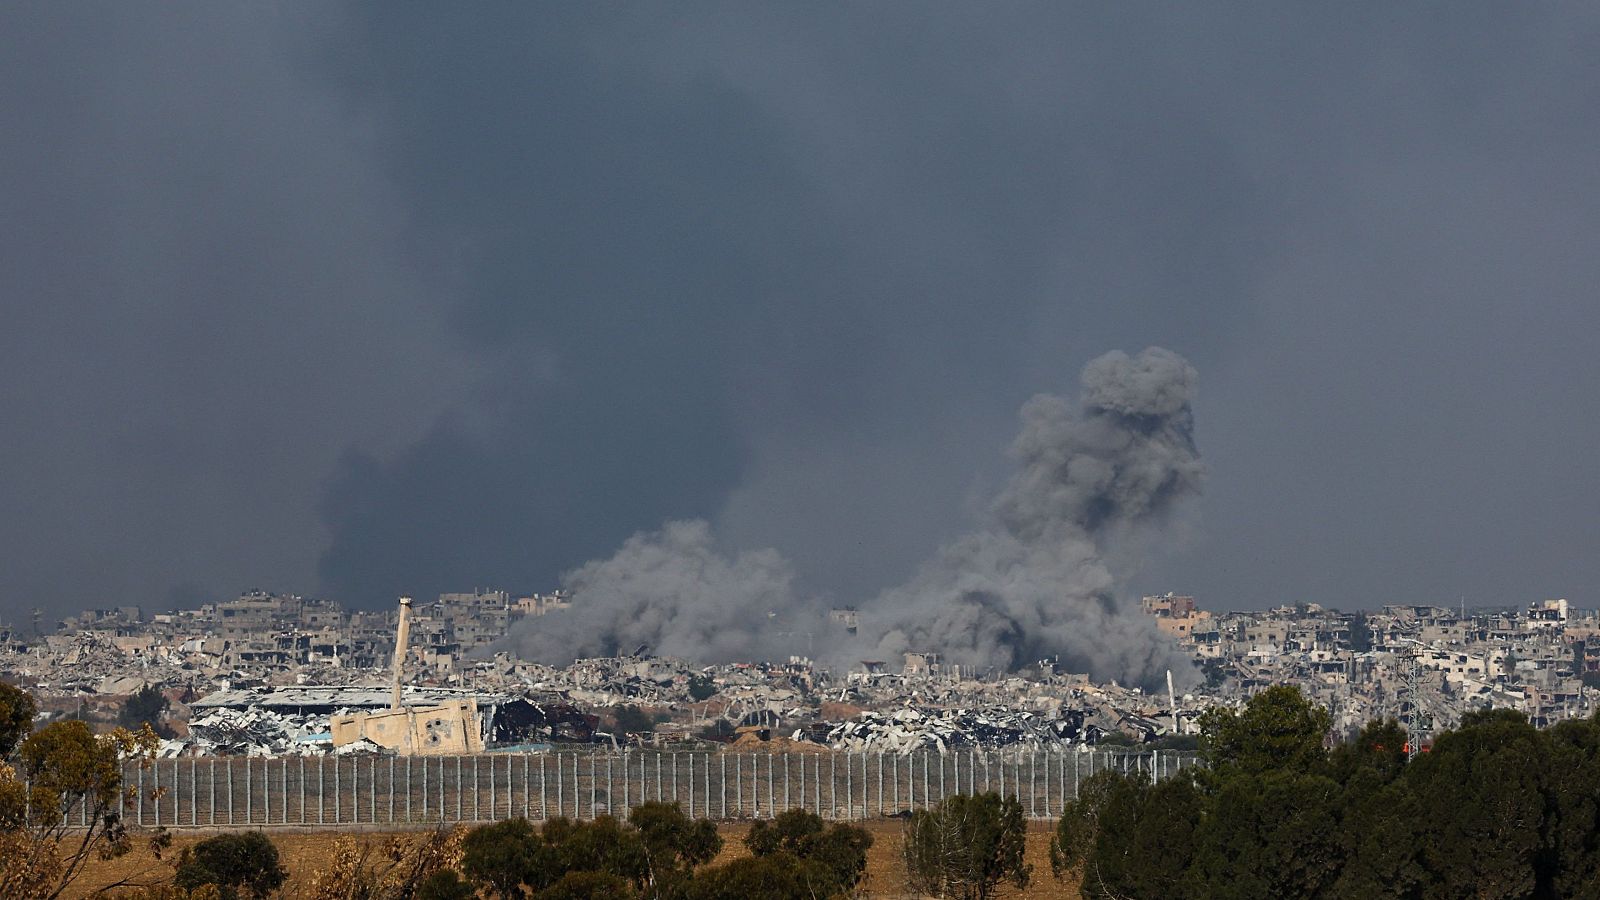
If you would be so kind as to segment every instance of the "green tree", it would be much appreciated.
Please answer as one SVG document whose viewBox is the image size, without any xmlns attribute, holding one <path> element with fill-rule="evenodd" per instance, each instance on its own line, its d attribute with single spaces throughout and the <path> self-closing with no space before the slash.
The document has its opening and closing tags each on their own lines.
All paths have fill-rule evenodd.
<svg viewBox="0 0 1600 900">
<path fill-rule="evenodd" d="M 1323 775 L 1283 770 L 1258 773 L 1240 773 L 1223 781 L 1211 803 L 1204 827 L 1198 830 L 1189 873 L 1192 895 L 1220 900 L 1252 900 L 1256 898 L 1312 898 L 1324 896 L 1339 875 L 1344 859 L 1338 832 L 1339 784 Z"/>
<path fill-rule="evenodd" d="M 1213 771 L 1223 775 L 1235 770 L 1249 774 L 1259 774 L 1276 770 L 1309 772 L 1324 764 L 1326 757 L 1324 746 L 1330 721 L 1327 711 L 1308 702 L 1296 686 L 1272 686 L 1253 697 L 1241 712 L 1215 706 L 1200 716 L 1201 754 Z"/>
<path fill-rule="evenodd" d="M 418 886 L 414 900 L 475 900 L 477 892 L 470 882 L 463 880 L 457 872 L 451 869 L 440 869 L 429 875 Z"/>
<path fill-rule="evenodd" d="M 743 841 L 753 855 L 763 856 L 782 851 L 787 851 L 797 856 L 801 855 L 801 849 L 823 831 L 824 824 L 820 817 L 801 809 L 783 812 L 770 822 L 756 819 Z"/>
<path fill-rule="evenodd" d="M 1416 860 L 1425 874 L 1424 898 L 1468 896 L 1484 899 L 1540 896 L 1547 888 L 1540 876 L 1547 800 L 1545 780 L 1550 769 L 1549 741 L 1519 713 L 1506 710 L 1468 713 L 1460 729 L 1438 735 L 1432 750 L 1409 763 L 1405 774 L 1420 813 Z"/>
<path fill-rule="evenodd" d="M 1553 799 L 1546 830 L 1550 870 L 1548 881 L 1553 896 L 1582 900 L 1600 900 L 1600 721 L 1592 719 L 1562 722 L 1549 731 L 1550 758 L 1548 795 Z"/>
<path fill-rule="evenodd" d="M 462 870 L 470 878 L 484 885 L 506 900 L 523 896 L 523 884 L 540 889 L 556 879 L 553 855 L 531 823 L 525 818 L 518 817 L 471 829 L 463 840 Z"/>
<path fill-rule="evenodd" d="M 534 900 L 627 900 L 637 895 L 635 888 L 627 879 L 607 872 L 585 871 L 573 871 L 565 874 L 553 884 L 534 895 Z"/>
<path fill-rule="evenodd" d="M 743 857 L 699 872 L 683 887 L 682 900 L 819 900 L 830 895 L 817 892 L 808 884 L 800 861 L 787 853 L 777 852 L 768 855 Z"/>
<path fill-rule="evenodd" d="M 133 694 L 125 701 L 118 720 L 121 725 L 130 729 L 137 729 L 147 724 L 160 736 L 171 737 L 170 729 L 159 721 L 169 706 L 169 701 L 163 692 L 156 685 L 145 685 Z"/>
<path fill-rule="evenodd" d="M 954 795 L 944 800 L 933 809 L 914 812 L 904 835 L 907 875 L 912 890 L 965 900 L 982 900 L 994 896 L 1000 884 L 1007 880 L 1019 888 L 1027 887 L 1032 869 L 1024 862 L 1025 826 L 1021 805 L 1017 798 L 988 793 L 974 796 Z"/>
<path fill-rule="evenodd" d="M 0 681 L 0 761 L 8 759 L 21 741 L 28 735 L 37 712 L 35 700 L 29 692 Z"/>
<path fill-rule="evenodd" d="M 796 867 L 799 881 L 815 896 L 849 895 L 856 887 L 865 873 L 866 855 L 874 840 L 865 829 L 842 824 L 825 825 L 821 818 L 805 810 L 797 809 L 784 812 L 770 822 L 756 820 L 743 841 L 754 857 L 780 857 L 779 861 Z"/>
<path fill-rule="evenodd" d="M 686 876 L 692 868 L 710 861 L 720 852 L 723 844 L 714 823 L 705 819 L 694 820 L 687 817 L 677 803 L 648 802 L 632 809 L 628 823 L 637 831 L 646 851 L 647 867 L 646 883 L 651 886 L 663 887 Z"/>
<path fill-rule="evenodd" d="M 1050 847 L 1052 870 L 1059 879 L 1079 872 L 1082 895 L 1089 898 L 1160 897 L 1178 900 L 1188 895 L 1186 876 L 1201 819 L 1203 800 L 1192 779 L 1183 773 L 1153 786 L 1145 779 L 1107 771 L 1085 781 L 1078 799 L 1067 806 Z"/>
<path fill-rule="evenodd" d="M 123 800 L 122 763 L 126 758 L 147 765 L 158 740 L 148 729 L 136 734 L 121 729 L 96 737 L 82 721 L 64 721 L 49 724 L 17 743 L 8 761 L 0 761 L 0 897 L 56 898 L 68 890 L 91 857 L 112 858 L 131 850 L 131 839 L 119 812 Z M 12 709 L 26 708 L 27 702 L 8 694 Z"/>
<path fill-rule="evenodd" d="M 233 900 L 242 894 L 254 898 L 264 898 L 283 885 L 287 874 L 280 864 L 277 848 L 261 830 L 219 835 L 202 841 L 183 852 L 176 870 L 175 883 L 179 887 L 189 891 L 206 884 L 218 887 L 224 900 Z"/>
<path fill-rule="evenodd" d="M 591 821 L 579 823 L 564 819 L 555 819 L 545 825 L 542 836 L 556 854 L 554 874 L 558 878 L 568 872 L 577 871 L 606 872 L 641 886 L 650 880 L 652 869 L 648 850 L 638 830 L 627 826 L 610 816 L 600 816 Z"/>
</svg>

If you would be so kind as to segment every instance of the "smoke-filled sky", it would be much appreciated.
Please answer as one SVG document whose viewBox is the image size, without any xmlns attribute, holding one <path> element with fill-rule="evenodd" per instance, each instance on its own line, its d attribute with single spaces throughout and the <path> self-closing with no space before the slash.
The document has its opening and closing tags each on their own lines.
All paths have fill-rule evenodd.
<svg viewBox="0 0 1600 900">
<path fill-rule="evenodd" d="M 121 4 L 29 4 L 0 7 L 0 621 L 129 602 L 159 609 L 256 587 L 328 595 L 360 606 L 476 586 L 537 590 L 670 521 L 707 520 L 725 554 L 779 548 L 796 591 L 847 604 L 911 582 L 938 548 L 960 540 L 1010 480 L 1017 411 L 1035 393 L 1074 394 L 1083 366 L 1110 349 L 1171 348 L 1201 373 L 1193 411 L 1207 487 L 1125 591 L 1179 589 L 1216 608 L 1312 601 L 1353 608 L 1397 601 L 1511 603 L 1556 596 L 1600 606 L 1600 348 L 1600 11 L 1583 4 L 1289 7 L 907 4 L 727 5 Z"/>
</svg>

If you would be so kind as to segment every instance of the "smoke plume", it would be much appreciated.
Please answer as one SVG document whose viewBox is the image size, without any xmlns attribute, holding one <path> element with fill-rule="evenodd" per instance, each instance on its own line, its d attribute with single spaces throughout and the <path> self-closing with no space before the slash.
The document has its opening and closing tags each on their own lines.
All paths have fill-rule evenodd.
<svg viewBox="0 0 1600 900">
<path fill-rule="evenodd" d="M 728 558 L 717 551 L 709 524 L 702 520 L 668 522 L 660 531 L 633 535 L 610 559 L 590 562 L 563 576 L 563 587 L 572 594 L 572 608 L 548 614 L 523 626 L 513 636 L 520 654 L 546 663 L 566 663 L 577 657 L 627 655 L 643 644 L 653 653 L 715 663 L 762 658 L 778 653 L 783 636 L 776 620 L 793 606 L 793 575 L 789 565 L 775 550 L 759 550 Z"/>
<path fill-rule="evenodd" d="M 827 640 L 827 661 L 844 665 L 868 655 L 892 661 L 905 651 L 938 651 L 948 663 L 1011 670 L 1054 656 L 1072 670 L 1143 684 L 1169 668 L 1188 668 L 1171 646 L 1118 590 L 1137 565 L 1141 539 L 1165 522 L 1177 502 L 1198 492 L 1204 473 L 1191 433 L 1196 371 L 1179 355 L 1154 346 L 1132 357 L 1117 350 L 1087 364 L 1078 405 L 1053 395 L 1034 396 L 1021 409 L 1022 428 L 1012 448 L 1018 469 L 992 503 L 980 528 L 942 547 L 909 581 L 860 606 L 860 635 L 852 641 Z M 573 608 L 525 624 L 514 637 L 522 653 L 545 662 L 628 651 L 647 643 L 655 652 L 714 662 L 810 651 L 824 616 L 815 599 L 797 595 L 791 569 L 773 549 L 727 557 L 719 552 L 707 522 L 671 522 L 659 532 L 634 536 L 612 558 L 587 564 L 563 577 Z"/>
</svg>

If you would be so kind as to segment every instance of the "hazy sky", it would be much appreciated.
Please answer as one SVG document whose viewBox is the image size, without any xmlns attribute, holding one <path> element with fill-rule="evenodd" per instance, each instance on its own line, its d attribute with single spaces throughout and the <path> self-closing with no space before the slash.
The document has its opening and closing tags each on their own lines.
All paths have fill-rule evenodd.
<svg viewBox="0 0 1600 900">
<path fill-rule="evenodd" d="M 0 619 L 132 602 L 157 609 L 256 587 L 329 595 L 358 605 L 479 585 L 534 591 L 665 519 L 705 516 L 733 548 L 779 547 L 811 589 L 848 603 L 899 582 L 1003 480 L 1018 407 L 1038 391 L 1073 393 L 1083 363 L 1107 350 L 1169 346 L 1200 370 L 1197 437 L 1210 471 L 1206 493 L 1134 590 L 1176 589 L 1231 609 L 1305 600 L 1356 608 L 1389 602 L 1514 603 L 1555 596 L 1600 606 L 1600 12 L 1587 3 L 1280 7 L 1201 5 L 785 4 L 239 5 L 8 3 L 0 13 Z"/>
</svg>

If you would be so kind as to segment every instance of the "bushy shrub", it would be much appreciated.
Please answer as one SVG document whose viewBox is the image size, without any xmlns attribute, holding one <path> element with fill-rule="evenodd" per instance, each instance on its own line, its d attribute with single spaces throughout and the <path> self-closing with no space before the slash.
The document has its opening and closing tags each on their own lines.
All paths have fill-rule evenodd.
<svg viewBox="0 0 1600 900">
<path fill-rule="evenodd" d="M 206 885 L 216 885 L 224 898 L 235 898 L 242 893 L 253 898 L 264 898 L 281 886 L 288 875 L 280 865 L 277 848 L 262 831 L 246 832 L 220 835 L 202 841 L 184 851 L 177 867 L 175 882 L 181 889 L 190 890 Z"/>
<path fill-rule="evenodd" d="M 537 888 L 546 885 L 555 878 L 552 854 L 530 822 L 524 818 L 518 817 L 471 829 L 463 840 L 462 870 L 471 878 L 508 900 L 522 896 L 524 884 Z"/>
<path fill-rule="evenodd" d="M 427 877 L 418 887 L 415 900 L 475 900 L 477 893 L 470 883 L 462 879 L 456 871 L 449 869 L 440 869 Z"/>
<path fill-rule="evenodd" d="M 523 897 L 530 891 L 537 897 L 573 897 L 616 894 L 615 884 L 651 896 L 671 896 L 689 877 L 694 868 L 714 858 L 723 845 L 713 822 L 687 818 L 676 803 L 646 803 L 633 810 L 627 823 L 605 815 L 584 823 L 556 817 L 537 829 L 524 819 L 513 819 L 473 829 L 466 837 L 461 869 L 471 880 L 505 898 Z"/>
<path fill-rule="evenodd" d="M 745 839 L 745 844 L 755 857 L 788 857 L 798 868 L 801 881 L 819 896 L 847 895 L 855 889 L 865 872 L 866 855 L 874 840 L 865 829 L 837 823 L 826 826 L 820 817 L 807 811 L 797 809 L 783 812 L 771 822 L 755 821 Z"/>
<path fill-rule="evenodd" d="M 638 894 L 632 883 L 626 879 L 608 872 L 586 871 L 572 871 L 565 874 L 553 884 L 534 895 L 534 900 L 629 900 Z"/>
<path fill-rule="evenodd" d="M 1019 888 L 1027 887 L 1032 869 L 1024 862 L 1025 826 L 1021 804 L 1016 798 L 987 793 L 974 796 L 956 795 L 947 798 L 933 809 L 914 812 L 904 836 L 908 880 L 912 890 L 960 900 L 984 900 L 995 895 L 1001 883 L 1009 881 Z"/>
</svg>

